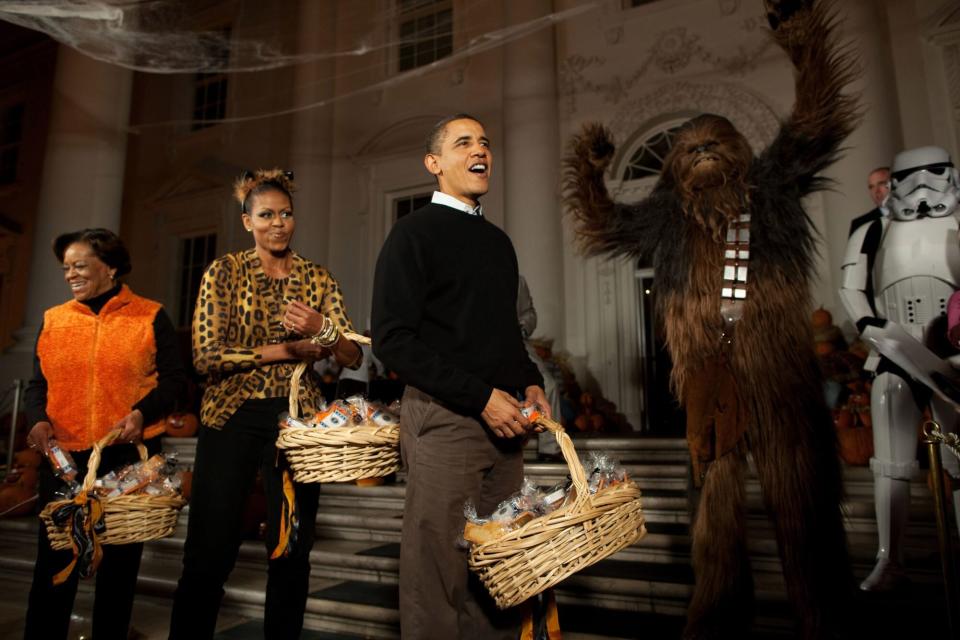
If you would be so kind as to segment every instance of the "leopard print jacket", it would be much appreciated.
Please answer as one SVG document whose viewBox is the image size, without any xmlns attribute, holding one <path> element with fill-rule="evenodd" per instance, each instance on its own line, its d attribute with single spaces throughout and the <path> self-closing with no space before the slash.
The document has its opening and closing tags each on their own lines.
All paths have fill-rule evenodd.
<svg viewBox="0 0 960 640">
<path fill-rule="evenodd" d="M 216 260 L 209 266 L 202 279 L 192 325 L 192 348 L 194 367 L 206 380 L 200 416 L 203 425 L 220 429 L 246 399 L 288 397 L 294 362 L 260 363 L 259 347 L 295 339 L 282 325 L 282 312 L 290 301 L 299 300 L 329 317 L 344 331 L 354 331 L 345 309 L 342 294 L 334 277 L 325 269 L 295 254 L 290 274 L 281 280 L 269 277 L 264 273 L 255 249 L 228 254 Z M 305 413 L 316 408 L 320 397 L 319 380 L 312 368 L 308 368 L 301 381 L 300 399 Z"/>
</svg>

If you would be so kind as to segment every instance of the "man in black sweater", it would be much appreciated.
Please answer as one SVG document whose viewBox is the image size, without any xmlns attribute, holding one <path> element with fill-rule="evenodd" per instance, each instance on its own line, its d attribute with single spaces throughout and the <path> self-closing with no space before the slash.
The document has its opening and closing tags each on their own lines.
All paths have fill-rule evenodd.
<svg viewBox="0 0 960 640">
<path fill-rule="evenodd" d="M 468 574 L 466 555 L 456 544 L 464 526 L 463 504 L 471 501 L 482 516 L 519 489 L 523 477 L 522 444 L 530 426 L 521 413 L 521 407 L 535 402 L 549 416 L 542 378 L 526 352 L 516 317 L 518 270 L 516 254 L 507 235 L 483 217 L 478 199 L 488 191 L 492 162 L 490 146 L 482 124 L 471 116 L 459 114 L 442 119 L 429 134 L 424 164 L 439 182 L 431 203 L 398 221 L 381 249 L 375 272 L 372 317 L 374 354 L 406 383 L 401 412 L 401 451 L 408 473 L 401 543 L 400 578 L 401 635 L 406 640 L 425 638 L 516 638 L 520 623 L 515 611 L 498 612 L 478 581 Z"/>
</svg>

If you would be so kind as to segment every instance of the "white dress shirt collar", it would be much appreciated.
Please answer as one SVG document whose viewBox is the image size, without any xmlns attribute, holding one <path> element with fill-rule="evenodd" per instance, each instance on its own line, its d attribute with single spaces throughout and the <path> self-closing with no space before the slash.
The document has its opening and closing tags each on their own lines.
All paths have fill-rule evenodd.
<svg viewBox="0 0 960 640">
<path fill-rule="evenodd" d="M 479 204 L 475 207 L 463 202 L 456 198 L 448 194 L 438 191 L 434 191 L 430 202 L 453 208 L 468 214 L 482 217 L 482 205 Z"/>
</svg>

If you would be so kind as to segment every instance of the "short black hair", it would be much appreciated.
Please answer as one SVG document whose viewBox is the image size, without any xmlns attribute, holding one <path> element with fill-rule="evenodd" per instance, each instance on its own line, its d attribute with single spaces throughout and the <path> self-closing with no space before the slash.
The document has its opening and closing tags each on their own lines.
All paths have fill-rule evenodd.
<svg viewBox="0 0 960 640">
<path fill-rule="evenodd" d="M 129 253 L 122 241 L 114 232 L 104 228 L 89 228 L 62 234 L 53 241 L 53 251 L 58 261 L 63 262 L 65 253 L 68 247 L 76 243 L 85 243 L 89 245 L 97 257 L 108 266 L 116 270 L 115 277 L 119 278 L 131 271 L 131 265 Z"/>
<path fill-rule="evenodd" d="M 482 123 L 478 118 L 466 113 L 458 113 L 446 116 L 437 122 L 431 129 L 426 139 L 426 153 L 431 154 L 439 154 L 445 135 L 446 126 L 450 123 L 457 120 L 466 119 L 474 121 L 482 125 Z"/>
</svg>

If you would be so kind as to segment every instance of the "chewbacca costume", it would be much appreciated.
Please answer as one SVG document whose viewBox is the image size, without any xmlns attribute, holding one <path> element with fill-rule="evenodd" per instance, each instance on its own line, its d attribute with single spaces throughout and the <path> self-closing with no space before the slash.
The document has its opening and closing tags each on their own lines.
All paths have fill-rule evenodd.
<svg viewBox="0 0 960 640">
<path fill-rule="evenodd" d="M 582 245 L 589 253 L 651 257 L 655 268 L 658 309 L 674 364 L 672 385 L 687 409 L 689 445 L 702 496 L 693 530 L 692 558 L 696 579 L 685 638 L 746 638 L 752 617 L 753 586 L 746 540 L 744 476 L 746 450 L 753 454 L 768 511 L 775 528 L 789 598 L 795 607 L 804 639 L 830 637 L 838 630 L 843 609 L 850 603 L 852 582 L 841 512 L 842 478 L 831 417 L 824 401 L 821 376 L 812 347 L 809 289 L 815 247 L 814 230 L 800 203 L 803 197 L 826 186 L 818 174 L 836 159 L 839 145 L 856 126 L 857 101 L 841 92 L 854 73 L 852 54 L 838 47 L 835 20 L 821 2 L 766 2 L 774 38 L 796 67 L 796 104 L 771 145 L 754 158 L 745 138 L 724 117 L 701 115 L 682 126 L 651 196 L 636 204 L 616 204 L 609 198 L 602 176 L 615 151 L 607 131 L 591 124 L 573 142 L 564 177 L 565 195 Z"/>
</svg>

